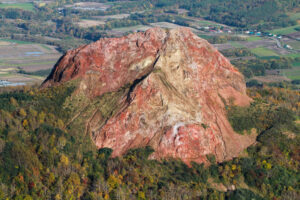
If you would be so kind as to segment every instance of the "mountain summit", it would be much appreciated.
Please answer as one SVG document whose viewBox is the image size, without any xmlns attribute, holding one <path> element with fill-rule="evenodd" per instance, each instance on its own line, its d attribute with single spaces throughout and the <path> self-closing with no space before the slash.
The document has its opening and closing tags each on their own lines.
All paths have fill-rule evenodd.
<svg viewBox="0 0 300 200">
<path fill-rule="evenodd" d="M 172 157 L 179 158 L 188 163 L 192 161 L 199 162 L 207 162 L 207 155 L 215 155 L 218 162 L 230 159 L 236 156 L 244 149 L 254 142 L 255 138 L 238 134 L 234 132 L 226 116 L 225 105 L 231 102 L 240 106 L 248 106 L 251 100 L 246 94 L 246 89 L 243 77 L 231 63 L 205 40 L 201 39 L 186 28 L 182 28 L 171 30 L 165 30 L 158 28 L 153 28 L 146 31 L 133 34 L 120 38 L 105 38 L 93 43 L 68 52 L 60 59 L 47 79 L 43 84 L 43 88 L 72 82 L 75 86 L 75 91 L 63 106 L 69 109 L 73 117 L 67 125 L 71 126 L 76 121 L 84 123 L 85 134 L 89 134 L 98 148 L 108 147 L 113 149 L 113 156 L 123 155 L 128 149 L 151 145 L 155 151 L 150 157 L 156 159 Z"/>
</svg>

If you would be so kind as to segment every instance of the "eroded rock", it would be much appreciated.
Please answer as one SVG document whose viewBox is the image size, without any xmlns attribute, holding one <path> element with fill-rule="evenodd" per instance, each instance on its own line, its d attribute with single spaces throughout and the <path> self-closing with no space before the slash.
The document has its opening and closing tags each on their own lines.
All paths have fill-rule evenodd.
<svg viewBox="0 0 300 200">
<path fill-rule="evenodd" d="M 86 97 L 79 107 L 85 109 L 76 112 L 76 117 L 85 116 L 87 130 L 98 148 L 108 147 L 113 149 L 113 156 L 123 155 L 128 149 L 149 145 L 156 150 L 150 157 L 157 159 L 171 157 L 179 158 L 187 163 L 191 161 L 206 162 L 206 155 L 211 154 L 215 155 L 218 162 L 230 159 L 236 156 L 244 149 L 254 142 L 255 138 L 238 134 L 234 132 L 226 117 L 225 104 L 232 100 L 236 105 L 244 106 L 249 105 L 251 100 L 246 94 L 244 78 L 230 62 L 205 40 L 198 37 L 185 27 L 168 31 L 156 27 L 143 33 L 136 33 L 121 38 L 103 39 L 91 44 L 68 52 L 56 65 L 48 79 L 43 84 L 43 88 L 64 83 L 71 80 L 77 80 L 78 87 L 72 99 L 76 99 L 76 95 Z M 87 113 L 85 106 L 90 107 L 91 112 Z"/>
</svg>

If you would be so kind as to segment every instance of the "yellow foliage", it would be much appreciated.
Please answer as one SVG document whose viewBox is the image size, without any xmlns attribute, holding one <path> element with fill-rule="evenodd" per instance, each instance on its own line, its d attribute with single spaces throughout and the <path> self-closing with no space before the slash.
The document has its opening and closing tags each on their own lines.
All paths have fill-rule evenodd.
<svg viewBox="0 0 300 200">
<path fill-rule="evenodd" d="M 55 200 L 61 200 L 61 198 L 60 194 L 58 194 L 55 196 Z"/>
<path fill-rule="evenodd" d="M 271 169 L 272 167 L 273 166 L 269 163 L 266 164 L 266 169 Z"/>
<path fill-rule="evenodd" d="M 145 193 L 141 191 L 139 191 L 138 194 L 138 199 L 145 199 Z"/>
<path fill-rule="evenodd" d="M 67 156 L 63 155 L 62 155 L 60 159 L 60 161 L 63 165 L 68 166 L 69 164 L 69 160 Z"/>
<path fill-rule="evenodd" d="M 24 199 L 22 200 L 33 200 L 33 199 L 30 195 L 26 195 Z"/>
<path fill-rule="evenodd" d="M 49 175 L 49 183 L 52 184 L 55 180 L 55 175 L 51 172 Z"/>
<path fill-rule="evenodd" d="M 111 191 L 117 187 L 120 183 L 121 182 L 118 178 L 113 175 L 111 175 L 108 179 L 107 184 L 108 182 L 109 187 L 109 191 Z"/>
<path fill-rule="evenodd" d="M 19 112 L 19 115 L 22 117 L 26 117 L 27 113 L 26 112 L 22 107 Z"/>
<path fill-rule="evenodd" d="M 39 123 L 44 123 L 44 122 L 46 115 L 44 112 L 40 112 L 42 113 L 39 113 L 38 117 Z"/>
<path fill-rule="evenodd" d="M 34 117 L 36 117 L 38 113 L 36 113 L 38 112 L 33 109 L 31 107 L 29 110 L 29 114 Z"/>
<path fill-rule="evenodd" d="M 60 119 L 58 119 L 57 124 L 57 126 L 61 129 L 65 128 L 64 127 L 64 122 Z"/>
<path fill-rule="evenodd" d="M 29 92 L 29 95 L 33 96 L 34 94 L 34 93 L 31 89 Z"/>
<path fill-rule="evenodd" d="M 61 148 L 65 146 L 67 141 L 65 137 L 62 136 L 58 138 L 58 146 Z"/>
<path fill-rule="evenodd" d="M 232 170 L 236 170 L 237 168 L 237 167 L 234 163 L 232 166 Z"/>
<path fill-rule="evenodd" d="M 293 191 L 295 189 L 291 186 L 289 186 L 288 189 L 289 191 Z"/>
<path fill-rule="evenodd" d="M 10 103 L 14 106 L 18 106 L 18 104 L 17 100 L 12 97 L 10 99 Z"/>
<path fill-rule="evenodd" d="M 25 119 L 22 124 L 24 128 L 27 128 L 29 124 L 27 120 Z"/>
</svg>

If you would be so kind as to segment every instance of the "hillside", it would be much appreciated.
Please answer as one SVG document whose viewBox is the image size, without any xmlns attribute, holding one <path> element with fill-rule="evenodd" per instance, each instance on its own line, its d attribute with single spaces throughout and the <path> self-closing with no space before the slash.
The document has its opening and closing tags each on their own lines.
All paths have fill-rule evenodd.
<svg viewBox="0 0 300 200">
<path fill-rule="evenodd" d="M 299 91 L 281 88 L 264 86 L 254 87 L 246 90 L 242 75 L 215 49 L 206 42 L 185 29 L 167 32 L 160 29 L 156 29 L 131 35 L 118 39 L 105 39 L 69 52 L 61 58 L 42 88 L 31 87 L 1 88 L 0 99 L 0 199 L 231 199 L 296 199 L 299 195 L 299 151 L 299 131 L 300 95 Z M 133 145 L 123 153 L 114 153 L 114 149 L 122 149 L 123 131 L 141 130 L 142 134 L 151 134 L 147 126 L 151 129 L 163 127 L 161 121 L 169 122 L 164 128 L 168 140 L 174 132 L 186 139 L 178 142 L 188 142 L 192 131 L 198 124 L 198 135 L 209 135 L 216 138 L 202 144 L 188 143 L 183 147 L 187 150 L 196 146 L 201 153 L 201 161 L 195 158 L 186 160 L 181 156 L 160 156 L 158 160 L 150 159 L 159 152 L 181 152 L 173 149 L 172 143 L 163 150 L 150 143 L 145 143 L 133 134 L 142 145 Z M 215 144 L 221 136 L 229 133 L 232 139 L 238 139 L 237 143 L 228 140 L 225 147 L 234 148 L 226 159 L 218 154 L 222 149 L 203 151 L 207 144 Z M 191 126 L 160 118 L 166 111 L 176 119 L 195 124 Z M 256 143 L 246 148 L 250 143 L 239 144 L 241 138 L 249 138 L 250 134 L 257 134 Z M 107 115 L 106 125 L 102 130 L 100 113 Z M 138 62 L 146 58 L 153 60 L 146 67 Z M 193 112 L 202 113 L 201 119 L 193 118 Z M 186 77 L 184 70 L 198 70 Z M 214 126 L 220 122 L 228 126 L 220 128 Z M 190 88 L 202 86 L 192 93 Z M 114 137 L 101 138 L 103 133 Z M 189 68 L 191 58 L 196 63 Z M 119 47 L 102 50 L 101 46 L 106 47 Z M 204 137 L 192 139 L 196 141 L 208 138 Z M 143 118 L 140 123 L 136 124 L 136 119 Z M 93 129 L 96 137 L 89 134 Z M 116 105 L 126 106 L 120 110 Z M 101 72 L 104 68 L 110 73 Z M 201 78 L 195 80 L 197 73 Z M 118 80 L 118 74 L 124 75 Z M 196 106 L 198 100 L 202 105 Z M 183 99 L 183 94 L 189 97 Z M 88 108 L 84 103 L 90 103 Z M 87 119 L 90 123 L 86 127 Z M 238 148 L 237 153 L 232 152 Z M 130 72 L 130 66 L 134 66 Z M 252 101 L 249 106 L 250 97 Z"/>
<path fill-rule="evenodd" d="M 76 91 L 66 107 L 73 110 L 74 122 L 85 119 L 86 135 L 91 135 L 98 148 L 108 147 L 114 149 L 112 156 L 118 156 L 124 154 L 131 148 L 150 146 L 154 147 L 155 153 L 150 157 L 157 158 L 166 158 L 171 157 L 180 158 L 189 163 L 190 161 L 205 162 L 207 154 L 212 154 L 216 156 L 217 161 L 227 160 L 237 155 L 254 141 L 255 136 L 251 137 L 243 137 L 235 133 L 226 119 L 225 106 L 231 99 L 234 104 L 242 106 L 249 105 L 250 99 L 246 96 L 245 83 L 241 74 L 215 49 L 204 40 L 199 38 L 188 29 L 183 28 L 166 31 L 159 28 L 148 29 L 145 33 L 132 34 L 121 38 L 101 39 L 95 43 L 70 51 L 57 63 L 49 77 L 44 83 L 43 87 L 53 86 L 76 81 Z M 72 121 L 68 124 L 72 127 Z"/>
</svg>

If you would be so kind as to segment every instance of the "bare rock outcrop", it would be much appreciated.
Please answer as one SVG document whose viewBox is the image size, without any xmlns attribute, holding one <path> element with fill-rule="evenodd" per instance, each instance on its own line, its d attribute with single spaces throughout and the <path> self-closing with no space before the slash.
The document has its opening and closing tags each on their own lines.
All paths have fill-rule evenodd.
<svg viewBox="0 0 300 200">
<path fill-rule="evenodd" d="M 86 130 L 91 136 L 98 148 L 108 147 L 113 149 L 113 156 L 123 155 L 128 149 L 151 145 L 155 151 L 150 157 L 157 159 L 172 157 L 181 159 L 187 163 L 191 161 L 199 162 L 206 162 L 206 155 L 211 154 L 215 155 L 218 162 L 230 159 L 236 156 L 243 150 L 254 142 L 254 138 L 249 136 L 235 133 L 226 117 L 225 104 L 231 101 L 237 105 L 246 106 L 252 101 L 246 94 L 244 78 L 230 62 L 205 40 L 201 39 L 186 28 L 181 28 L 167 31 L 159 28 L 154 28 L 144 32 L 140 32 L 120 38 L 106 38 L 85 46 L 70 51 L 59 60 L 47 80 L 43 83 L 43 87 L 55 86 L 70 81 L 75 81 L 78 86 L 72 97 L 75 103 L 76 96 L 86 97 L 78 105 L 76 117 L 85 116 Z M 88 115 L 87 110 L 93 110 Z"/>
</svg>

